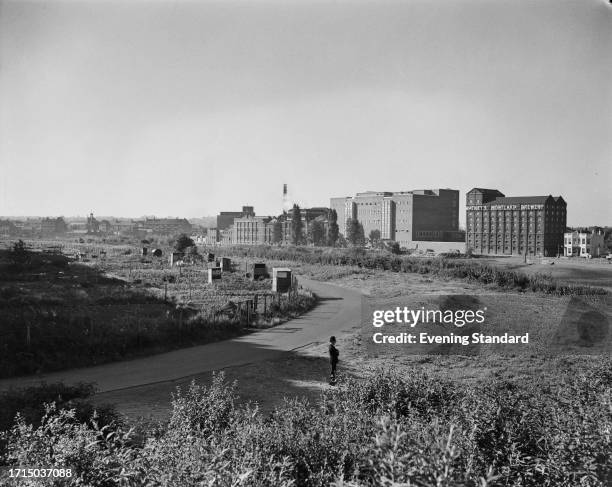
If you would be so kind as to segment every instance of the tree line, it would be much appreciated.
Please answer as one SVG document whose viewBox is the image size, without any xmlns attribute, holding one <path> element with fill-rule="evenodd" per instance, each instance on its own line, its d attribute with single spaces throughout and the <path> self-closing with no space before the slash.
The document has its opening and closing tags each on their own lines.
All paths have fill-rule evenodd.
<svg viewBox="0 0 612 487">
<path fill-rule="evenodd" d="M 387 248 L 394 253 L 399 253 L 399 245 L 395 242 L 383 242 L 380 230 L 372 230 L 366 239 L 363 224 L 357 219 L 347 219 L 346 224 L 346 235 L 341 234 L 338 223 L 338 216 L 336 210 L 330 209 L 327 215 L 327 228 L 324 222 L 316 219 L 307 223 L 306 231 L 304 231 L 304 223 L 300 206 L 294 203 L 289 224 L 288 238 L 285 240 L 285 227 L 286 221 L 279 219 L 273 223 L 272 238 L 272 243 L 279 245 L 286 242 L 295 245 L 311 244 L 315 246 L 345 247 L 349 246 L 358 247 L 363 246 L 368 242 L 375 248 Z"/>
<path fill-rule="evenodd" d="M 294 245 L 312 244 L 316 246 L 337 246 L 340 237 L 339 228 L 337 222 L 337 212 L 331 209 L 328 214 L 328 224 L 326 229 L 324 222 L 315 219 L 308 223 L 306 232 L 304 232 L 304 223 L 299 205 L 295 204 L 293 206 L 289 232 L 289 242 Z M 283 243 L 284 235 L 283 221 L 278 220 L 273 223 L 272 238 L 272 243 L 277 244 Z"/>
</svg>

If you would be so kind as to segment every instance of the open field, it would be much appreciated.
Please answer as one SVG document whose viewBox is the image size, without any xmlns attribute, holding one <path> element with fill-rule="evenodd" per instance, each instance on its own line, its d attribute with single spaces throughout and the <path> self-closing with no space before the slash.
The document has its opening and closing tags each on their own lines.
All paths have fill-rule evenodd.
<svg viewBox="0 0 612 487">
<path fill-rule="evenodd" d="M 570 283 L 606 288 L 608 291 L 612 291 L 612 262 L 604 259 L 588 259 L 576 257 L 572 258 L 558 258 L 532 259 L 532 263 L 525 264 L 522 257 L 514 256 L 510 257 L 482 257 L 478 259 L 485 263 L 490 263 L 501 268 L 516 270 L 528 275 L 542 274 L 554 279 Z"/>
</svg>

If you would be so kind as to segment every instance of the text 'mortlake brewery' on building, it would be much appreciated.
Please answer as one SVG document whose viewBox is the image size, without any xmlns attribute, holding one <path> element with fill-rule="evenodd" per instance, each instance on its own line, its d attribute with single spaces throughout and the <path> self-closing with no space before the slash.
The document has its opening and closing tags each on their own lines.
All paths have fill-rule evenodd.
<svg viewBox="0 0 612 487">
<path fill-rule="evenodd" d="M 567 214 L 565 200 L 560 196 L 535 196 L 507 197 L 496 189 L 474 188 L 466 194 L 466 248 L 478 254 L 550 256 L 555 256 L 563 253 Z"/>
</svg>

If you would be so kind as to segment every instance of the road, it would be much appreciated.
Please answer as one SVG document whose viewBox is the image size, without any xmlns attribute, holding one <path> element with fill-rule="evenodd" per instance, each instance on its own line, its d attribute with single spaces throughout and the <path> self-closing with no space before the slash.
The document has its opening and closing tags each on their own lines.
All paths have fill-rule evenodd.
<svg viewBox="0 0 612 487">
<path fill-rule="evenodd" d="M 95 383 L 99 393 L 171 381 L 225 368 L 239 366 L 277 358 L 283 353 L 326 341 L 333 335 L 359 325 L 361 306 L 361 293 L 338 286 L 300 278 L 300 284 L 316 293 L 321 300 L 314 309 L 298 318 L 289 321 L 281 325 L 233 339 L 173 351 L 137 359 L 51 373 L 0 380 L 0 391 L 13 387 L 22 387 L 39 384 L 42 380 L 49 383 L 60 382 L 71 384 L 80 382 Z"/>
</svg>

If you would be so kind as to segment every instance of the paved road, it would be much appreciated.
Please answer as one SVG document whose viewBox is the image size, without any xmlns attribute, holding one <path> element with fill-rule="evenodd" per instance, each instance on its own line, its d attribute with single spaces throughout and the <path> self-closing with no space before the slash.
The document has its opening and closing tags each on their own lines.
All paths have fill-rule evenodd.
<svg viewBox="0 0 612 487">
<path fill-rule="evenodd" d="M 272 359 L 287 351 L 294 350 L 316 343 L 328 340 L 329 336 L 351 328 L 359 324 L 361 305 L 361 294 L 353 290 L 301 278 L 300 283 L 317 294 L 321 300 L 316 308 L 300 317 L 278 326 L 233 339 L 174 351 L 138 359 L 91 367 L 10 379 L 0 380 L 0 390 L 37 384 L 41 381 L 52 382 L 62 381 L 67 384 L 82 382 L 95 382 L 99 392 L 106 392 L 143 385 L 174 380 L 210 371 Z"/>
</svg>

